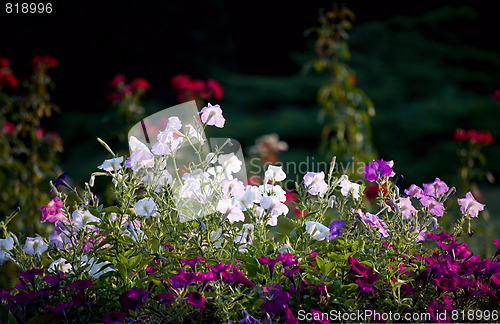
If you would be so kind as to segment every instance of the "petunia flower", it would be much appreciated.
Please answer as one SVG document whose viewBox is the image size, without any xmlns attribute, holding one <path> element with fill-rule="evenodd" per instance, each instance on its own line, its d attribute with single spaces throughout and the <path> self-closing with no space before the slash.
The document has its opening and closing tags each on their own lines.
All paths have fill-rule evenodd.
<svg viewBox="0 0 500 324">
<path fill-rule="evenodd" d="M 199 309 L 204 309 L 205 307 L 206 300 L 200 292 L 196 291 L 191 291 L 193 292 L 190 292 L 185 295 L 187 302 L 191 304 Z"/>
<path fill-rule="evenodd" d="M 134 209 L 137 215 L 145 216 L 147 220 L 150 216 L 155 216 L 159 215 L 156 204 L 152 198 L 148 197 L 141 199 L 134 204 Z"/>
<path fill-rule="evenodd" d="M 281 260 L 269 258 L 267 256 L 263 255 L 262 257 L 258 258 L 259 263 L 262 265 L 267 264 L 268 266 L 269 272 L 272 277 L 276 264 Z"/>
<path fill-rule="evenodd" d="M 232 174 L 234 173 L 238 173 L 241 169 L 242 163 L 234 153 L 231 153 L 227 154 L 223 154 L 219 155 L 218 160 L 219 163 L 222 167 L 225 173 L 226 178 L 228 179 L 232 179 Z"/>
<path fill-rule="evenodd" d="M 122 156 L 120 157 L 119 157 L 111 159 L 107 159 L 100 165 L 96 168 L 110 172 L 115 172 L 121 169 L 121 165 L 123 161 L 124 157 Z"/>
<path fill-rule="evenodd" d="M 418 186 L 414 184 L 412 184 L 409 188 L 404 190 L 405 194 L 406 194 L 410 197 L 414 197 L 418 199 L 422 198 L 424 195 L 424 191 Z"/>
<path fill-rule="evenodd" d="M 223 128 L 224 127 L 225 119 L 222 115 L 222 110 L 218 104 L 214 105 L 209 104 L 208 102 L 208 106 L 202 108 L 200 112 L 201 118 L 202 123 L 206 125 L 213 125 L 219 128 Z"/>
<path fill-rule="evenodd" d="M 234 199 L 223 199 L 221 200 L 220 200 L 217 206 L 216 210 L 222 213 L 223 215 L 223 219 L 227 219 L 232 223 L 245 220 L 245 216 L 241 210 L 241 206 L 238 200 Z"/>
<path fill-rule="evenodd" d="M 261 324 L 261 322 L 260 322 L 249 314 L 246 310 L 243 310 L 243 313 L 244 317 L 237 323 L 240 324 Z"/>
<path fill-rule="evenodd" d="M 341 194 L 346 197 L 347 197 L 350 193 L 355 200 L 358 200 L 360 197 L 359 193 L 360 191 L 360 185 L 356 183 L 354 183 L 350 181 L 346 178 L 341 181 L 339 185 L 341 188 Z"/>
<path fill-rule="evenodd" d="M 42 237 L 38 236 L 36 237 L 27 237 L 26 240 L 25 245 L 23 249 L 27 254 L 32 255 L 36 255 L 40 256 L 43 253 L 48 250 L 48 244 L 44 242 Z"/>
<path fill-rule="evenodd" d="M 66 273 L 67 273 L 72 270 L 72 267 L 70 263 L 64 258 L 60 258 L 60 259 L 54 261 L 49 265 L 48 272 L 52 272 L 58 274 L 61 272 Z"/>
<path fill-rule="evenodd" d="M 370 163 L 364 167 L 365 174 L 365 178 L 369 181 L 373 182 L 377 181 L 381 181 L 381 183 L 384 183 L 386 177 L 391 177 L 395 175 L 395 173 L 392 168 L 395 162 L 391 161 L 387 162 L 382 159 L 378 160 L 375 160 Z"/>
<path fill-rule="evenodd" d="M 72 214 L 72 224 L 73 222 L 75 228 L 80 229 L 86 228 L 90 230 L 94 230 L 96 227 L 93 225 L 88 225 L 88 223 L 92 223 L 95 222 L 100 223 L 100 219 L 91 214 L 88 210 L 83 211 L 79 210 L 75 210 Z"/>
<path fill-rule="evenodd" d="M 61 220 L 68 222 L 69 222 L 68 218 L 67 218 L 65 213 L 62 211 L 63 205 L 61 200 L 56 196 L 46 205 L 41 207 L 40 209 L 42 212 L 42 218 L 41 222 L 47 222 L 45 221 L 53 222 L 57 225 Z"/>
<path fill-rule="evenodd" d="M 424 189 L 424 193 L 429 196 L 435 197 L 437 198 L 444 194 L 448 192 L 449 188 L 445 182 L 436 177 L 433 183 L 424 183 L 423 185 Z"/>
<path fill-rule="evenodd" d="M 13 238 L 9 236 L 10 237 L 8 237 L 4 239 L 0 239 L 0 265 L 2 265 L 5 261 L 6 260 L 10 258 L 10 256 L 7 252 L 13 249 L 14 242 Z"/>
<path fill-rule="evenodd" d="M 326 193 L 328 189 L 328 185 L 325 181 L 325 175 L 323 171 L 322 171 L 318 173 L 314 172 L 308 172 L 304 175 L 303 179 L 304 181 L 304 185 L 308 191 L 310 195 L 317 195 L 321 197 Z"/>
<path fill-rule="evenodd" d="M 196 273 L 196 264 L 199 262 L 205 262 L 206 260 L 206 259 L 196 256 L 195 258 L 189 259 L 179 259 L 179 263 L 188 264 L 186 265 L 190 266 L 194 273 L 195 271 Z"/>
<path fill-rule="evenodd" d="M 221 182 L 221 187 L 224 194 L 229 195 L 240 198 L 244 196 L 245 192 L 245 187 L 244 183 L 237 179 L 234 178 L 230 180 L 228 179 L 222 179 Z"/>
<path fill-rule="evenodd" d="M 398 203 L 397 204 L 403 216 L 402 218 L 405 219 L 410 219 L 413 214 L 414 216 L 417 212 L 417 210 L 412 206 L 411 201 L 409 197 L 402 197 Z"/>
<path fill-rule="evenodd" d="M 260 202 L 260 206 L 266 210 L 269 216 L 268 225 L 273 226 L 277 226 L 277 217 L 281 215 L 286 215 L 289 210 L 287 206 L 281 202 L 280 202 L 278 197 L 272 196 L 266 196 L 261 198 Z"/>
<path fill-rule="evenodd" d="M 307 221 L 305 222 L 306 228 L 306 232 L 311 235 L 312 238 L 319 241 L 330 238 L 330 229 L 322 224 L 314 221 Z"/>
<path fill-rule="evenodd" d="M 275 182 L 283 181 L 286 177 L 286 175 L 281 166 L 277 166 L 269 165 L 267 170 L 264 175 L 265 178 L 264 183 L 266 183 L 270 180 L 274 182 L 277 181 Z"/>
<path fill-rule="evenodd" d="M 328 226 L 329 230 L 329 235 L 328 239 L 331 240 L 339 236 L 342 236 L 344 228 L 344 227 L 346 224 L 346 222 L 342 220 L 333 220 L 331 224 Z"/>
<path fill-rule="evenodd" d="M 386 223 L 380 219 L 377 215 L 372 214 L 368 212 L 364 213 L 360 210 L 358 210 L 357 213 L 360 218 L 367 226 L 372 227 L 376 227 L 379 233 L 380 238 L 381 237 L 389 237 L 389 234 L 386 229 L 387 227 Z"/>
<path fill-rule="evenodd" d="M 283 291 L 281 285 L 274 283 L 270 283 L 267 287 L 263 287 L 263 291 L 261 299 L 263 300 L 261 307 L 265 312 L 270 313 L 278 314 L 282 312 L 284 305 L 288 306 L 289 292 Z"/>
<path fill-rule="evenodd" d="M 432 197 L 428 196 L 423 196 L 425 197 L 420 198 L 420 202 L 426 209 L 430 214 L 437 216 L 443 216 L 444 212 L 444 208 L 443 203 L 439 202 Z"/>
<path fill-rule="evenodd" d="M 143 307 L 144 303 L 150 294 L 146 289 L 135 287 L 120 294 L 119 299 L 120 302 L 124 311 L 128 312 L 128 310 L 134 311 L 138 308 Z"/>
<path fill-rule="evenodd" d="M 472 217 L 478 217 L 478 213 L 484 209 L 485 205 L 478 202 L 476 200 L 473 196 L 471 192 L 467 192 L 465 198 L 457 199 L 461 211 L 464 215 L 468 215 Z"/>
</svg>

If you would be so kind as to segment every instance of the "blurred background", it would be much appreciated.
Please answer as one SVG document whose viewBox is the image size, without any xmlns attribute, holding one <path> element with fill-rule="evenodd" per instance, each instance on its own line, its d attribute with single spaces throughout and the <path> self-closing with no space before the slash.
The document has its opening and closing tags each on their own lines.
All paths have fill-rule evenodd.
<svg viewBox="0 0 500 324">
<path fill-rule="evenodd" d="M 136 78 L 144 78 L 150 85 L 140 99 L 144 117 L 179 103 L 178 93 L 171 85 L 172 77 L 184 73 L 195 79 L 215 79 L 224 89 L 223 99 L 209 101 L 222 105 L 227 127 L 209 131 L 207 135 L 236 138 L 246 149 L 254 145 L 257 137 L 275 132 L 289 147 L 278 155 L 283 163 L 304 161 L 306 157 L 326 162 L 337 153 L 334 146 L 322 145 L 327 110 L 318 98 L 318 89 L 332 81 L 332 75 L 311 63 L 318 59 L 317 35 L 307 29 L 321 26 L 317 15 L 321 7 L 331 11 L 333 2 L 312 0 L 299 5 L 278 1 L 253 1 L 245 5 L 232 1 L 167 1 L 145 2 L 134 0 L 107 1 L 92 5 L 85 1 L 53 1 L 53 12 L 49 14 L 2 14 L 0 20 L 0 56 L 10 59 L 10 67 L 20 81 L 31 73 L 30 61 L 34 55 L 47 55 L 58 59 L 58 65 L 49 72 L 55 87 L 50 90 L 50 101 L 59 106 L 60 112 L 42 120 L 42 126 L 58 133 L 63 141 L 63 150 L 59 155 L 59 171 L 68 171 L 68 183 L 82 187 L 103 160 L 110 157 L 95 138 L 100 137 L 118 151 L 127 151 L 123 137 L 129 131 L 126 125 L 118 121 L 108 96 L 114 89 L 109 85 L 115 74 L 124 74 L 127 83 Z M 466 140 L 454 138 L 457 129 L 489 131 L 495 142 L 481 146 L 478 177 L 468 182 L 488 208 L 487 219 L 480 223 L 483 232 L 493 231 L 489 224 L 500 224 L 498 197 L 500 192 L 493 178 L 500 179 L 499 119 L 500 104 L 491 98 L 500 85 L 500 45 L 497 34 L 500 24 L 495 11 L 482 1 L 421 1 L 412 7 L 403 2 L 391 5 L 375 2 L 345 1 L 345 5 L 355 14 L 351 28 L 345 31 L 349 37 L 343 39 L 344 52 L 337 53 L 348 65 L 349 86 L 365 99 L 364 103 L 375 111 L 360 116 L 369 120 L 371 127 L 372 156 L 395 161 L 395 171 L 405 175 L 404 188 L 414 183 L 432 182 L 436 176 L 450 184 L 460 184 L 464 155 L 469 148 Z M 14 95 L 23 93 L 20 89 L 5 89 Z M 50 189 L 48 182 L 42 182 L 46 190 Z M 10 211 L 17 206 L 12 200 Z"/>
</svg>

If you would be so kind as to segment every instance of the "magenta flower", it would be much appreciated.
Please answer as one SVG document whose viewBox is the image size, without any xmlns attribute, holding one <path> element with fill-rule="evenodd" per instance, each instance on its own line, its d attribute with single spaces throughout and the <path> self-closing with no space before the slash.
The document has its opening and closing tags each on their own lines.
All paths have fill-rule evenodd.
<svg viewBox="0 0 500 324">
<path fill-rule="evenodd" d="M 223 128 L 224 127 L 225 119 L 222 115 L 222 110 L 218 104 L 216 105 L 211 105 L 209 102 L 207 107 L 203 107 L 201 111 L 200 110 L 202 124 L 203 123 L 207 125 L 213 125 L 219 128 Z"/>
<path fill-rule="evenodd" d="M 328 227 L 330 231 L 329 238 L 329 240 L 332 240 L 339 236 L 342 236 L 345 224 L 346 224 L 346 222 L 342 220 L 333 220 L 331 224 Z"/>
<path fill-rule="evenodd" d="M 277 260 L 282 262 L 282 266 L 284 267 L 288 267 L 297 265 L 298 264 L 298 260 L 294 260 L 293 257 L 294 256 L 290 253 L 284 253 L 286 254 L 279 253 L 277 256 Z"/>
<path fill-rule="evenodd" d="M 454 237 L 451 235 L 446 234 L 446 233 L 447 232 L 443 231 L 438 235 L 431 233 L 431 232 L 427 234 L 427 238 L 431 238 L 437 241 L 450 240 Z"/>
<path fill-rule="evenodd" d="M 442 248 L 449 253 L 450 256 L 457 260 L 462 260 L 466 259 L 473 254 L 472 253 L 468 248 L 468 245 L 464 243 L 459 243 L 455 241 L 451 241 L 450 243 L 446 244 L 438 240 L 437 245 Z"/>
<path fill-rule="evenodd" d="M 227 273 L 230 268 L 231 268 L 231 264 L 225 264 L 222 262 L 215 264 L 214 266 L 208 265 L 207 266 L 213 273 L 215 277 L 216 278 L 221 279 L 223 275 L 223 274 Z"/>
<path fill-rule="evenodd" d="M 262 298 L 263 302 L 261 305 L 261 307 L 265 312 L 277 314 L 281 313 L 285 305 L 288 305 L 289 293 L 285 291 L 282 291 L 282 287 L 278 284 L 274 283 L 270 283 L 267 287 L 263 287 L 263 291 Z"/>
<path fill-rule="evenodd" d="M 449 189 L 445 182 L 436 177 L 433 183 L 427 183 L 423 184 L 424 190 L 424 192 L 426 195 L 438 198 L 440 196 L 447 193 Z"/>
<path fill-rule="evenodd" d="M 285 323 L 290 324 L 300 324 L 294 316 L 288 305 L 284 305 L 286 306 L 283 306 L 283 319 Z M 266 323 L 271 323 L 270 319 L 269 321 L 265 322 Z"/>
<path fill-rule="evenodd" d="M 134 311 L 138 308 L 143 306 L 145 301 L 151 293 L 144 289 L 140 288 L 134 287 L 126 291 L 119 295 L 119 300 L 124 311 L 128 312 L 128 310 Z"/>
<path fill-rule="evenodd" d="M 42 218 L 41 222 L 47 222 L 45 221 L 53 222 L 57 225 L 59 221 L 64 220 L 62 221 L 69 222 L 68 218 L 67 218 L 65 213 L 60 210 L 64 207 L 63 206 L 62 202 L 58 197 L 54 197 L 47 205 L 41 207 L 40 209 L 42 212 Z"/>
<path fill-rule="evenodd" d="M 259 263 L 263 265 L 266 264 L 268 265 L 270 276 L 272 276 L 274 269 L 278 261 L 280 260 L 276 259 L 271 259 L 263 255 L 262 257 L 258 258 Z"/>
<path fill-rule="evenodd" d="M 435 322 L 439 323 L 444 322 L 450 322 L 450 317 L 448 316 L 454 308 L 450 307 L 453 301 L 454 300 L 446 298 L 446 294 L 443 298 L 444 304 L 441 304 L 437 303 L 433 298 L 431 301 L 428 305 L 427 311 L 431 316 L 432 321 Z M 446 313 L 446 319 L 442 320 L 442 315 L 440 315 L 444 313 Z"/>
<path fill-rule="evenodd" d="M 405 194 L 406 194 L 411 197 L 414 197 L 418 199 L 422 198 L 424 196 L 424 192 L 420 187 L 415 185 L 416 184 L 412 184 L 409 188 L 404 190 Z"/>
<path fill-rule="evenodd" d="M 360 263 L 357 259 L 357 258 L 351 256 L 351 257 L 348 258 L 348 264 L 349 262 L 352 266 L 352 270 L 351 268 L 350 272 L 356 275 L 361 276 L 367 278 L 369 273 L 370 273 L 374 270 L 373 269 Z"/>
<path fill-rule="evenodd" d="M 199 309 L 204 309 L 205 307 L 206 300 L 201 293 L 197 291 L 193 291 L 186 294 L 186 298 L 187 302 L 188 302 Z"/>
<path fill-rule="evenodd" d="M 497 246 L 497 249 L 494 255 L 493 259 L 495 259 L 500 253 L 500 240 L 493 239 L 494 244 Z"/>
<path fill-rule="evenodd" d="M 394 165 L 393 161 L 386 162 L 382 159 L 373 161 L 368 165 L 364 167 L 365 174 L 365 178 L 369 181 L 374 182 L 382 179 L 381 183 L 385 182 L 384 177 L 391 177 L 395 175 L 395 173 L 392 169 L 393 164 Z"/>
<path fill-rule="evenodd" d="M 197 256 L 195 258 L 189 259 L 179 259 L 179 262 L 182 263 L 189 265 L 193 271 L 194 272 L 196 272 L 196 264 L 201 261 L 201 262 L 205 262 L 207 260 L 202 258 L 201 258 Z"/>
<path fill-rule="evenodd" d="M 465 198 L 457 199 L 461 212 L 465 215 L 469 214 L 468 215 L 472 217 L 478 217 L 478 213 L 484 209 L 485 205 L 478 202 L 476 200 L 473 196 L 471 192 L 467 192 L 466 196 Z"/>
<path fill-rule="evenodd" d="M 73 288 L 77 290 L 83 290 L 91 286 L 92 284 L 92 280 L 88 279 L 90 280 L 78 280 L 68 284 L 69 289 L 70 288 Z"/>
<path fill-rule="evenodd" d="M 442 203 L 437 201 L 432 197 L 428 196 L 425 196 L 419 199 L 422 205 L 426 208 L 429 213 L 434 215 L 437 216 L 443 216 L 444 212 L 444 207 Z"/>
<path fill-rule="evenodd" d="M 243 272 L 239 271 L 235 266 L 232 271 L 232 273 L 228 273 L 223 277 L 225 277 L 225 281 L 229 282 L 233 285 L 240 284 L 240 283 L 244 285 L 245 287 L 249 288 L 253 288 L 254 286 L 253 282 L 248 279 L 244 276 Z"/>
<path fill-rule="evenodd" d="M 311 308 L 310 311 L 311 315 L 312 313 L 312 319 L 316 322 L 314 323 L 326 324 L 330 323 L 328 316 L 329 314 Z"/>
</svg>

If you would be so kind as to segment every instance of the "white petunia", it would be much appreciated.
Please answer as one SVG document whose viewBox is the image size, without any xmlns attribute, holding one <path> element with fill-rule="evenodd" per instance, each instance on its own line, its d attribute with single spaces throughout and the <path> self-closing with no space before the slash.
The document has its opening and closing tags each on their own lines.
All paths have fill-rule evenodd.
<svg viewBox="0 0 500 324">
<path fill-rule="evenodd" d="M 224 215 L 223 218 L 224 219 L 226 218 L 232 223 L 239 221 L 244 221 L 245 218 L 243 213 L 241 210 L 241 205 L 239 201 L 235 199 L 223 199 L 219 201 L 219 202 L 216 209 Z"/>
<path fill-rule="evenodd" d="M 13 238 L 9 236 L 10 237 L 8 237 L 4 239 L 0 239 L 0 265 L 2 265 L 6 260 L 10 258 L 10 254 L 7 252 L 13 249 L 13 246 L 14 242 Z"/>
<path fill-rule="evenodd" d="M 106 159 L 102 164 L 97 167 L 98 168 L 102 170 L 108 171 L 110 172 L 115 171 L 119 171 L 117 170 L 121 169 L 121 162 L 122 164 L 124 158 L 122 157 L 118 157 L 116 158 L 110 159 Z"/>
<path fill-rule="evenodd" d="M 40 256 L 43 253 L 48 250 L 48 244 L 44 242 L 42 237 L 38 236 L 36 237 L 30 237 L 26 238 L 26 240 L 25 245 L 23 249 L 27 254 L 32 255 L 36 255 Z"/>
<path fill-rule="evenodd" d="M 360 185 L 356 183 L 349 181 L 346 176 L 346 178 L 345 179 L 341 181 L 339 186 L 341 187 L 341 194 L 346 197 L 347 197 L 350 192 L 352 196 L 357 201 L 360 197 L 359 193 L 360 189 Z"/>
<path fill-rule="evenodd" d="M 67 273 L 72 270 L 72 266 L 71 265 L 66 259 L 62 258 L 59 259 L 54 261 L 49 265 L 48 272 L 59 274 L 60 272 Z"/>
<path fill-rule="evenodd" d="M 218 161 L 219 163 L 223 168 L 226 173 L 226 177 L 229 179 L 233 179 L 232 178 L 231 174 L 239 172 L 241 170 L 242 162 L 233 154 L 235 153 L 230 153 L 228 154 L 222 154 L 218 157 Z"/>
<path fill-rule="evenodd" d="M 146 218 L 150 218 L 149 217 L 158 215 L 157 211 L 157 207 L 153 199 L 148 197 L 147 198 L 143 198 L 135 203 L 134 208 L 135 211 L 137 215 L 146 216 Z"/>
<path fill-rule="evenodd" d="M 92 230 L 96 229 L 94 225 L 88 225 L 88 223 L 95 222 L 100 223 L 100 219 L 91 214 L 88 210 L 83 211 L 79 210 L 75 210 L 72 214 L 72 224 L 73 222 L 75 228 L 79 229 L 83 229 L 84 227 L 90 230 Z"/>
<path fill-rule="evenodd" d="M 97 279 L 103 274 L 111 271 L 115 271 L 115 269 L 111 267 L 105 267 L 113 263 L 106 261 L 98 263 L 95 261 L 94 257 L 88 258 L 89 257 L 85 255 L 77 259 L 81 262 L 80 263 L 81 267 L 87 267 L 88 272 L 90 276 L 93 279 Z"/>
<path fill-rule="evenodd" d="M 306 228 L 306 232 L 310 234 L 311 235 L 313 239 L 320 241 L 329 238 L 330 232 L 329 228 L 320 223 L 312 221 L 307 221 L 305 222 Z"/>
<path fill-rule="evenodd" d="M 318 195 L 321 197 L 326 193 L 328 189 L 328 185 L 325 181 L 325 175 L 323 171 L 317 173 L 315 172 L 307 172 L 303 179 L 305 187 L 308 189 L 309 194 L 314 195 Z"/>
<path fill-rule="evenodd" d="M 264 183 L 267 183 L 268 180 L 277 181 L 283 181 L 286 177 L 286 175 L 281 166 L 276 166 L 270 165 L 265 173 L 265 179 Z"/>
<path fill-rule="evenodd" d="M 239 244 L 240 244 L 238 248 L 238 249 L 240 253 L 244 253 L 248 251 L 247 248 L 247 244 L 253 244 L 254 230 L 254 225 L 252 224 L 243 224 L 242 229 L 235 237 L 234 239 L 234 243 Z"/>
</svg>

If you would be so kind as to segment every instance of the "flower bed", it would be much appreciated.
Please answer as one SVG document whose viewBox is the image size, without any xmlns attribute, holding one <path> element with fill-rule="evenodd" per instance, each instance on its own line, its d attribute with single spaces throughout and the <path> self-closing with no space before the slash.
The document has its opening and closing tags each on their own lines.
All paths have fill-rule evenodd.
<svg viewBox="0 0 500 324">
<path fill-rule="evenodd" d="M 403 177 L 395 175 L 393 161 L 375 160 L 364 168 L 366 180 L 377 184 L 379 189 L 375 211 L 365 206 L 363 183 L 352 182 L 346 175 L 337 176 L 334 157 L 327 172 L 306 172 L 301 183 L 296 183 L 295 202 L 298 215 L 288 215 L 287 194 L 280 184 L 287 176 L 280 166 L 268 166 L 262 185 L 248 185 L 236 176 L 242 170 L 242 162 L 232 153 L 225 153 L 230 141 L 207 153 L 203 131 L 206 126 L 224 127 L 225 119 L 219 106 L 209 104 L 191 121 L 173 116 L 164 121 L 164 130 L 158 133 L 153 145 L 148 145 L 134 136 L 130 137 L 131 157 L 116 156 L 106 144 L 102 143 L 112 156 L 100 165 L 83 190 L 77 190 L 64 181 L 65 174 L 52 183 L 54 198 L 41 208 L 44 222 L 55 223 L 55 232 L 48 237 L 18 237 L 12 233 L 0 240 L 0 263 L 9 260 L 19 266 L 18 282 L 11 290 L 0 290 L 1 320 L 22 323 L 34 321 L 64 322 L 259 323 L 401 321 L 405 322 L 478 321 L 497 321 L 500 296 L 500 241 L 494 241 L 499 250 L 492 258 L 483 259 L 469 251 L 467 244 L 457 241 L 464 234 L 463 227 L 479 215 L 484 206 L 469 193 L 465 197 L 453 198 L 455 191 L 438 178 L 422 186 L 412 185 L 401 193 L 398 186 Z M 96 176 L 108 176 L 112 183 L 117 205 L 104 207 L 92 190 Z M 449 213 L 444 203 L 456 198 L 462 215 L 452 234 L 440 230 L 440 219 Z M 186 149 L 196 158 L 180 166 Z"/>
</svg>

